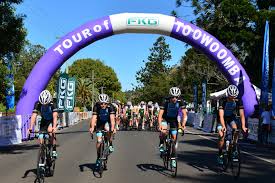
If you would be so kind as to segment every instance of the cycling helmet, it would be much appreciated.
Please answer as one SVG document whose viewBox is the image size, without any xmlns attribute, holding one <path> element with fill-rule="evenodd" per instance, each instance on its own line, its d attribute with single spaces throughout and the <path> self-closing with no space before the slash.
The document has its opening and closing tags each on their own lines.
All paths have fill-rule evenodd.
<svg viewBox="0 0 275 183">
<path fill-rule="evenodd" d="M 143 101 L 142 100 L 140 104 L 143 105 L 146 103 Z"/>
<path fill-rule="evenodd" d="M 227 89 L 227 96 L 233 97 L 237 97 L 239 95 L 239 91 L 237 87 L 238 86 L 233 85 L 229 85 L 229 87 Z"/>
<path fill-rule="evenodd" d="M 52 97 L 51 93 L 47 90 L 44 90 L 40 93 L 39 98 L 39 102 L 44 105 L 49 104 L 51 102 L 52 98 Z"/>
<path fill-rule="evenodd" d="M 149 101 L 148 104 L 149 105 L 151 106 L 153 103 L 152 101 Z"/>
<path fill-rule="evenodd" d="M 178 87 L 173 87 L 171 88 L 170 89 L 169 94 L 171 95 L 169 96 L 178 97 L 181 95 L 181 91 L 180 90 Z"/>
<path fill-rule="evenodd" d="M 154 106 L 157 108 L 159 107 L 158 103 L 156 102 Z"/>
<path fill-rule="evenodd" d="M 99 101 L 102 103 L 108 103 L 109 99 L 108 95 L 106 94 L 100 94 L 99 97 Z"/>
<path fill-rule="evenodd" d="M 129 100 L 127 103 L 128 106 L 131 106 L 132 104 Z"/>
</svg>

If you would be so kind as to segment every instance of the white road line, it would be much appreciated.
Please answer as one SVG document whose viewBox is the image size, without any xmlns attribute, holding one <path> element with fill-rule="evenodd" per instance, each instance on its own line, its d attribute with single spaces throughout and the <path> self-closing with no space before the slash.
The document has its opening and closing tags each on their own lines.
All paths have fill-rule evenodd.
<svg viewBox="0 0 275 183">
<path fill-rule="evenodd" d="M 251 153 L 247 152 L 243 150 L 240 151 L 243 153 L 249 155 L 260 160 L 270 163 L 275 165 L 275 162 L 272 161 L 264 158 L 262 158 L 258 156 Z M 197 134 L 199 136 L 202 138 L 209 140 L 216 143 L 216 141 L 207 137 L 200 135 Z M 196 133 L 192 132 L 193 131 L 186 130 L 187 132 L 192 134 L 196 135 Z"/>
</svg>

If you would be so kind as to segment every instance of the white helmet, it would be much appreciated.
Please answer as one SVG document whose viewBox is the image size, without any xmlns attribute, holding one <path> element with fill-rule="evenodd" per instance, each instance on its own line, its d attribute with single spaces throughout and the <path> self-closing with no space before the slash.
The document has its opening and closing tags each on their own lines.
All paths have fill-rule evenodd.
<svg viewBox="0 0 275 183">
<path fill-rule="evenodd" d="M 143 105 L 146 103 L 143 101 L 142 100 L 140 104 Z"/>
<path fill-rule="evenodd" d="M 109 99 L 108 95 L 106 94 L 100 94 L 99 97 L 99 101 L 102 103 L 108 103 Z"/>
<path fill-rule="evenodd" d="M 51 93 L 47 90 L 44 90 L 40 93 L 39 98 L 39 102 L 44 105 L 48 104 L 52 101 L 52 97 Z"/>
<path fill-rule="evenodd" d="M 132 104 L 131 101 L 128 101 L 127 104 L 129 106 L 133 105 Z"/>
<path fill-rule="evenodd" d="M 156 102 L 154 106 L 157 108 L 159 107 L 158 103 Z"/>
<path fill-rule="evenodd" d="M 236 97 L 239 95 L 239 91 L 237 87 L 238 86 L 233 85 L 229 85 L 229 87 L 227 89 L 227 96 Z"/>
<path fill-rule="evenodd" d="M 177 87 L 173 87 L 171 88 L 170 89 L 169 94 L 172 96 L 179 97 L 181 94 L 181 92 L 179 88 Z"/>
<path fill-rule="evenodd" d="M 149 101 L 148 104 L 149 105 L 151 106 L 153 103 L 152 101 Z"/>
</svg>

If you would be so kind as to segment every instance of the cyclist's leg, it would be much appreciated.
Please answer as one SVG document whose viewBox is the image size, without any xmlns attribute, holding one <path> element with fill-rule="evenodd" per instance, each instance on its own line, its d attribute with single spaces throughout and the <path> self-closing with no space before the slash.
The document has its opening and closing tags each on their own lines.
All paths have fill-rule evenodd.
<svg viewBox="0 0 275 183">
<path fill-rule="evenodd" d="M 230 125 L 232 129 L 232 133 L 233 137 L 232 135 L 233 141 L 233 146 L 235 147 L 236 144 L 238 140 L 238 135 L 239 135 L 237 131 L 238 128 L 236 120 L 237 119 L 233 120 L 230 122 Z"/>
<path fill-rule="evenodd" d="M 99 159 L 100 155 L 100 145 L 103 139 L 103 135 L 101 131 L 104 130 L 104 125 L 106 124 L 102 123 L 97 123 L 97 130 L 96 134 L 97 138 L 96 146 L 97 152 L 97 160 Z"/>
<path fill-rule="evenodd" d="M 223 152 L 222 153 L 223 149 L 225 136 L 225 134 L 222 130 L 222 128 L 221 124 L 218 124 L 217 128 L 218 134 L 218 155 L 221 156 Z"/>
<path fill-rule="evenodd" d="M 142 129 L 146 128 L 145 127 L 145 116 L 141 116 L 142 124 Z"/>
<path fill-rule="evenodd" d="M 168 125 L 166 121 L 162 121 L 164 122 L 161 122 L 161 128 L 162 130 L 160 131 L 159 140 L 160 140 L 159 145 L 160 151 L 163 151 L 163 145 L 166 137 L 168 133 Z"/>
<path fill-rule="evenodd" d="M 47 123 L 48 122 L 42 119 L 40 123 L 40 125 L 39 130 L 42 131 L 47 131 L 47 129 L 49 124 Z M 38 134 L 39 143 L 40 145 L 43 144 L 44 139 L 43 136 L 45 135 L 41 134 Z"/>
<path fill-rule="evenodd" d="M 53 147 L 54 155 L 54 156 L 58 155 L 56 153 L 56 134 L 53 134 L 52 131 L 53 131 L 52 122 L 49 122 L 51 123 L 47 123 L 49 124 L 47 130 L 49 133 L 50 139 L 50 143 L 51 143 Z"/>
<path fill-rule="evenodd" d="M 107 134 L 106 138 L 109 143 L 110 146 L 113 146 L 112 141 L 112 137 L 111 139 L 112 133 L 110 130 L 110 128 L 111 124 L 107 122 L 106 122 L 104 126 L 104 130 L 108 132 L 107 133 L 106 136 Z"/>
<path fill-rule="evenodd" d="M 173 122 L 171 123 L 170 124 L 170 129 L 172 144 L 172 152 L 171 157 L 174 158 L 176 157 L 176 150 L 175 146 L 176 144 L 177 136 L 178 122 Z"/>
</svg>

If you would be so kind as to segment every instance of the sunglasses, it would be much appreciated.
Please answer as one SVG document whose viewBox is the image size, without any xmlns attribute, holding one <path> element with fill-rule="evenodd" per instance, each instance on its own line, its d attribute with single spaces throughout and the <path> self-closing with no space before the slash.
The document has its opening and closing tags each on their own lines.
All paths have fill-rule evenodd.
<svg viewBox="0 0 275 183">
<path fill-rule="evenodd" d="M 107 105 L 107 103 L 100 103 L 100 105 Z"/>
</svg>

